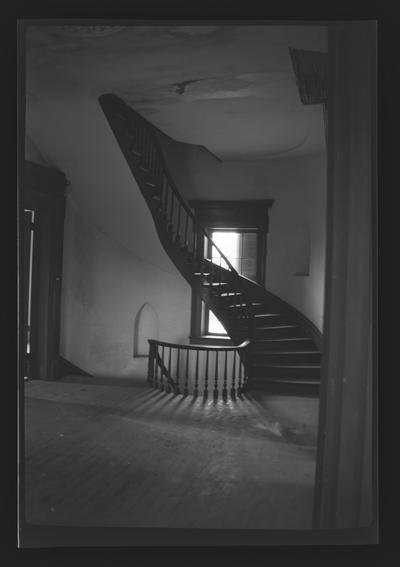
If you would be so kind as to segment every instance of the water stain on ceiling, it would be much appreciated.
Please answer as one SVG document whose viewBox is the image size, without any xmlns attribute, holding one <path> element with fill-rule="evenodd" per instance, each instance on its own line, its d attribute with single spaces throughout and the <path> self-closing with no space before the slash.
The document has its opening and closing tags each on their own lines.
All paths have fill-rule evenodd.
<svg viewBox="0 0 400 567">
<path fill-rule="evenodd" d="M 229 25 L 159 26 L 132 25 L 128 22 L 126 26 L 30 26 L 27 35 L 27 84 L 32 94 L 40 99 L 63 100 L 66 105 L 71 98 L 96 97 L 107 92 L 112 92 L 122 97 L 137 110 L 152 119 L 156 126 L 171 124 L 168 134 L 188 143 L 203 144 L 220 156 L 249 155 L 249 147 L 257 156 L 280 150 L 286 145 L 288 151 L 311 153 L 323 149 L 324 139 L 322 114 L 300 103 L 288 47 L 326 51 L 326 29 L 322 26 Z M 299 147 L 299 140 L 306 141 Z"/>
</svg>

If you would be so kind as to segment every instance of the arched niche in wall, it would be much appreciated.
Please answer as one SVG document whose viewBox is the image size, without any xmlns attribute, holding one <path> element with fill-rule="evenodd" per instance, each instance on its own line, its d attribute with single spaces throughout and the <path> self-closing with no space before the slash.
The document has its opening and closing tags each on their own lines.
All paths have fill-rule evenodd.
<svg viewBox="0 0 400 567">
<path fill-rule="evenodd" d="M 133 353 L 134 357 L 143 357 L 148 356 L 149 345 L 148 344 L 148 339 L 158 339 L 159 333 L 159 318 L 153 306 L 146 302 L 142 306 L 139 310 L 135 318 L 134 327 L 134 344 Z"/>
<path fill-rule="evenodd" d="M 295 229 L 293 243 L 294 248 L 293 251 L 293 259 L 294 263 L 293 268 L 293 275 L 298 276 L 309 276 L 310 272 L 311 239 L 310 234 L 310 229 L 308 223 L 305 221 L 299 221 Z"/>
</svg>

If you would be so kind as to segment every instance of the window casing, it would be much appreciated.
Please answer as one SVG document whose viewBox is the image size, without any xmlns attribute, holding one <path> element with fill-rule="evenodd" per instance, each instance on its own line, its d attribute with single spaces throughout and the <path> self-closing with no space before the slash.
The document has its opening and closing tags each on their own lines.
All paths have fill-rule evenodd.
<svg viewBox="0 0 400 567">
<path fill-rule="evenodd" d="M 189 203 L 193 209 L 197 220 L 205 229 L 233 266 L 240 274 L 255 281 L 261 285 L 265 285 L 268 223 L 268 212 L 273 203 L 272 200 L 246 201 L 190 201 Z M 207 344 L 218 342 L 230 344 L 230 340 L 216 318 L 197 295 L 192 294 L 191 342 Z M 207 245 L 204 241 L 202 254 L 223 266 L 224 261 L 215 255 L 211 258 L 211 250 L 207 250 Z"/>
</svg>

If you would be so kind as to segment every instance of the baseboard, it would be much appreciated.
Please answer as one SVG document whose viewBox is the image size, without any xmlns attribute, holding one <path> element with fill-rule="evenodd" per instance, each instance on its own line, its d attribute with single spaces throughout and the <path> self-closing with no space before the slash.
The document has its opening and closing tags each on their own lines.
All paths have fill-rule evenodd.
<svg viewBox="0 0 400 567">
<path fill-rule="evenodd" d="M 71 375 L 88 376 L 92 376 L 92 375 L 75 365 L 66 359 L 60 356 L 59 359 L 59 378 L 66 377 L 64 376 Z"/>
</svg>

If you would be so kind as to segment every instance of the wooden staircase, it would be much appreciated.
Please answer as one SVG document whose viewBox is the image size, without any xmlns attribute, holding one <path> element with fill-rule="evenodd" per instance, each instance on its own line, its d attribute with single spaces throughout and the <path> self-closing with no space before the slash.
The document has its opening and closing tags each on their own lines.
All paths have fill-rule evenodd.
<svg viewBox="0 0 400 567">
<path fill-rule="evenodd" d="M 165 250 L 181 274 L 221 322 L 235 345 L 249 341 L 248 347 L 237 351 L 246 367 L 247 377 L 246 388 L 316 395 L 319 390 L 321 354 L 321 334 L 311 321 L 290 305 L 255 282 L 239 275 L 202 227 L 197 222 L 192 211 L 181 196 L 170 173 L 159 141 L 158 130 L 117 96 L 110 94 L 99 96 L 99 102 L 152 215 L 159 238 Z M 205 258 L 199 253 L 203 249 L 209 250 L 210 258 Z M 208 239 L 208 246 L 200 247 L 201 239 Z"/>
</svg>

